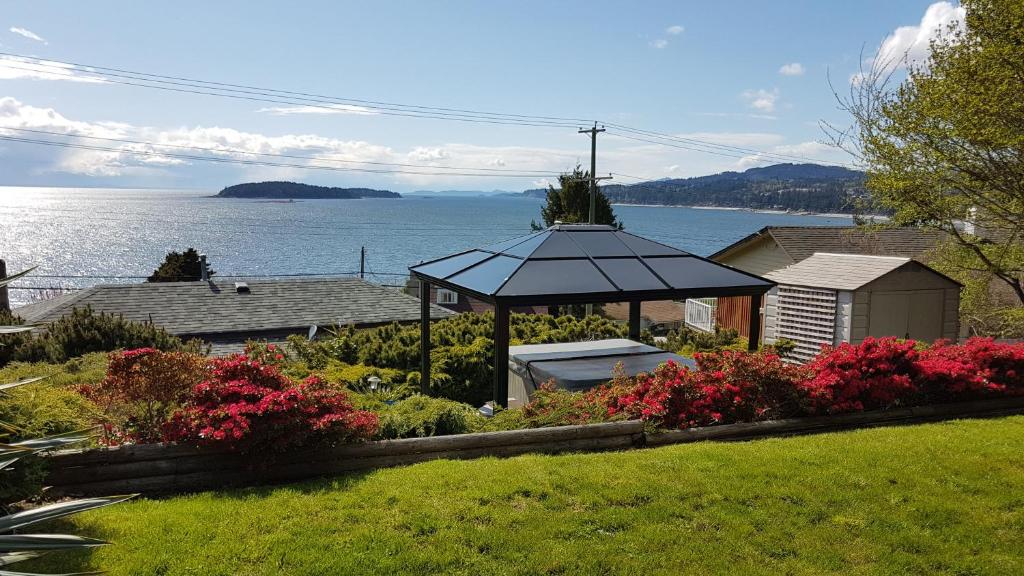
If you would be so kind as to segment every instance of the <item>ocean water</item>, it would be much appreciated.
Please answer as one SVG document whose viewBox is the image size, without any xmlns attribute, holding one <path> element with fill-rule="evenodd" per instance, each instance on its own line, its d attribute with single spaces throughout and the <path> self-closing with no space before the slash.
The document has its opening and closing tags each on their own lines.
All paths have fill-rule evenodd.
<svg viewBox="0 0 1024 576">
<path fill-rule="evenodd" d="M 38 265 L 33 278 L 19 282 L 17 286 L 79 288 L 99 283 L 134 282 L 151 273 L 168 251 L 194 247 L 207 254 L 212 268 L 220 275 L 256 276 L 278 274 L 352 274 L 359 270 L 360 247 L 365 247 L 368 278 L 384 284 L 400 284 L 409 264 L 528 233 L 532 219 L 540 220 L 541 200 L 510 197 L 408 197 L 400 199 L 312 200 L 283 203 L 254 200 L 213 198 L 211 191 L 46 188 L 0 187 L 0 257 L 7 261 L 10 272 Z M 705 256 L 767 225 L 843 225 L 851 222 L 847 218 L 667 207 L 614 206 L 628 231 Z M 34 290 L 13 290 L 10 297 L 19 304 L 30 300 Z"/>
</svg>

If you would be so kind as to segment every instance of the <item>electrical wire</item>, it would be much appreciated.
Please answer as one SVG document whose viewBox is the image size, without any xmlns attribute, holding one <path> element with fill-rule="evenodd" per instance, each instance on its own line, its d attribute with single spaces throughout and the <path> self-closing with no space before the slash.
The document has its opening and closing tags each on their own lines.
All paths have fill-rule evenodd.
<svg viewBox="0 0 1024 576">
<path fill-rule="evenodd" d="M 426 164 L 393 163 L 389 162 L 338 159 L 288 154 L 256 152 L 237 149 L 225 148 L 217 148 L 159 143 L 137 140 L 83 135 L 52 131 L 24 128 L 0 127 L 0 131 L 12 131 L 72 138 L 106 141 L 118 143 L 177 149 L 194 150 L 215 153 L 226 153 L 259 156 L 341 163 L 435 169 L 440 170 L 462 170 L 488 172 L 513 172 L 518 174 L 529 173 L 539 175 L 559 175 L 561 171 L 543 170 L 520 170 L 509 168 L 442 166 L 437 166 Z"/>
<path fill-rule="evenodd" d="M 578 127 L 581 122 L 589 124 L 592 120 L 577 118 L 506 113 L 397 103 L 326 95 L 204 80 L 180 76 L 170 76 L 95 65 L 49 59 L 4 52 L 0 52 L 0 59 L 11 68 L 57 75 L 75 72 L 87 74 L 84 78 L 110 83 L 264 102 L 305 106 L 339 113 L 339 106 L 354 106 L 373 111 L 377 114 L 482 123 L 561 128 Z M 636 128 L 606 121 L 604 125 L 618 131 L 608 133 L 643 142 L 733 158 L 745 158 L 752 155 L 768 160 L 789 162 L 796 161 L 850 166 L 848 164 L 829 162 L 805 156 L 760 150 Z M 12 62 L 43 68 L 44 70 L 15 66 Z M 364 113 L 359 110 L 352 110 L 354 114 Z"/>
<path fill-rule="evenodd" d="M 182 159 L 217 163 L 256 166 L 293 168 L 308 170 L 320 170 L 340 172 L 352 172 L 382 174 L 397 174 L 439 176 L 500 177 L 523 178 L 536 178 L 538 173 L 519 173 L 515 174 L 501 173 L 486 174 L 461 172 L 444 172 L 412 171 L 359 168 L 348 168 L 310 164 L 293 164 L 273 162 L 191 155 L 165 152 L 157 152 L 98 146 L 82 144 L 6 136 L 0 135 L 0 140 L 56 147 L 118 153 L 139 156 Z"/>
</svg>

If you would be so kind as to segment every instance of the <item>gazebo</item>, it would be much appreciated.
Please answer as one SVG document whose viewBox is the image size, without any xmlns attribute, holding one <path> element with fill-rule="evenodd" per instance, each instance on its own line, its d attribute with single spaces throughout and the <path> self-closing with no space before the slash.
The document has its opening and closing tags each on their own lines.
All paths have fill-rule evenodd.
<svg viewBox="0 0 1024 576">
<path fill-rule="evenodd" d="M 527 305 L 560 305 L 629 302 L 629 336 L 634 339 L 640 336 L 640 305 L 642 301 L 667 300 L 721 296 L 751 296 L 749 349 L 756 350 L 760 332 L 760 297 L 775 285 L 771 281 L 605 225 L 577 224 L 557 224 L 543 231 L 428 261 L 410 267 L 411 274 L 420 281 L 419 294 L 421 305 L 421 388 L 425 394 L 429 392 L 430 358 L 430 286 L 434 285 L 492 304 L 495 311 L 494 344 L 494 401 L 504 406 L 508 401 L 509 319 L 511 307 Z"/>
</svg>

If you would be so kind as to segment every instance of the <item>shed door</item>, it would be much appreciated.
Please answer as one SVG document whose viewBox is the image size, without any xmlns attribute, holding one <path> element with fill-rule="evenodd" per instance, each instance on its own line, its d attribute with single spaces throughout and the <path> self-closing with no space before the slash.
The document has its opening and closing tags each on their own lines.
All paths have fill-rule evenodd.
<svg viewBox="0 0 1024 576">
<path fill-rule="evenodd" d="M 932 291 L 922 291 L 914 293 L 910 298 L 909 305 L 910 316 L 909 321 L 909 331 L 910 338 L 931 342 L 942 337 L 943 313 L 943 293 L 940 289 Z"/>
<path fill-rule="evenodd" d="M 895 336 L 905 339 L 909 326 L 909 299 L 907 293 L 872 293 L 870 301 L 870 311 L 868 329 L 868 335 L 876 337 Z"/>
<path fill-rule="evenodd" d="M 942 312 L 943 295 L 941 290 L 930 291 L 900 292 L 876 292 L 871 295 L 868 335 L 876 337 L 893 336 L 931 342 L 942 336 Z"/>
</svg>

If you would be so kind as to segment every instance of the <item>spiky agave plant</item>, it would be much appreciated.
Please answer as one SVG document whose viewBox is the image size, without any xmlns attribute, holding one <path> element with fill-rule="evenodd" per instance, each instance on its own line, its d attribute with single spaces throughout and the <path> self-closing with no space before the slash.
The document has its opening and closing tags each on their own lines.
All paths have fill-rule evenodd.
<svg viewBox="0 0 1024 576">
<path fill-rule="evenodd" d="M 125 501 L 135 495 L 124 495 L 82 499 L 56 503 L 32 509 L 0 516 L 0 576 L 31 576 L 27 573 L 6 570 L 7 565 L 39 557 L 49 551 L 89 548 L 107 544 L 103 541 L 74 535 L 41 533 L 31 534 L 19 533 L 25 528 L 34 524 Z M 79 432 L 62 434 L 7 443 L 0 442 L 0 474 L 24 457 L 84 442 L 89 437 Z M 40 376 L 0 384 L 0 395 L 6 394 L 8 390 L 42 380 L 46 376 Z M 0 335 L 30 331 L 34 326 L 20 326 L 0 326 Z M 22 432 L 20 428 L 10 423 L 0 421 L 3 438 Z M 0 280 L 0 287 L 28 274 L 30 269 Z"/>
</svg>

